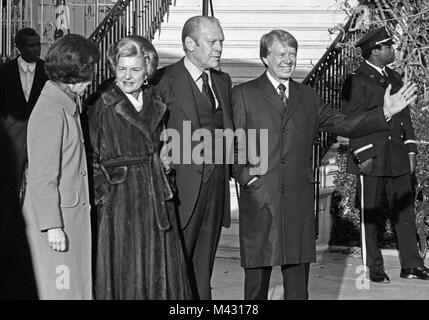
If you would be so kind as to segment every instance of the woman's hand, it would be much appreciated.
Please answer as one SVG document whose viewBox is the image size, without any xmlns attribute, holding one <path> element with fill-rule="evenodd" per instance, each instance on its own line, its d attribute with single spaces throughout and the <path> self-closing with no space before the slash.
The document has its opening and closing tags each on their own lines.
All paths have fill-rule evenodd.
<svg viewBox="0 0 429 320">
<path fill-rule="evenodd" d="M 47 231 L 48 243 L 49 245 L 53 250 L 61 252 L 65 251 L 66 247 L 66 236 L 62 228 L 52 228 L 54 229 L 50 229 Z"/>
</svg>

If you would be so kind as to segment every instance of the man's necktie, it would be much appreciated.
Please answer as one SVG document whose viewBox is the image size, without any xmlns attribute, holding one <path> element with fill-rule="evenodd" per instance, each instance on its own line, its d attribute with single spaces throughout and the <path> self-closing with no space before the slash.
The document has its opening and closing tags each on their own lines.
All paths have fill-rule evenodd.
<svg viewBox="0 0 429 320">
<path fill-rule="evenodd" d="M 286 88 L 284 84 L 279 84 L 278 88 L 279 92 L 279 94 L 285 106 L 286 107 L 287 107 L 288 99 L 286 93 Z"/>
<path fill-rule="evenodd" d="M 25 78 L 26 80 L 24 94 L 27 102 L 29 100 L 30 90 L 30 69 L 28 64 L 22 61 L 21 66 L 25 74 Z"/>
<path fill-rule="evenodd" d="M 208 78 L 208 74 L 205 72 L 203 72 L 201 76 L 203 82 L 202 89 L 202 93 L 205 97 L 209 103 L 213 112 L 216 108 L 215 101 L 213 93 L 209 85 Z"/>
<path fill-rule="evenodd" d="M 389 79 L 388 75 L 385 70 L 386 69 L 382 69 L 382 82 L 385 87 L 387 87 L 390 82 Z"/>
</svg>

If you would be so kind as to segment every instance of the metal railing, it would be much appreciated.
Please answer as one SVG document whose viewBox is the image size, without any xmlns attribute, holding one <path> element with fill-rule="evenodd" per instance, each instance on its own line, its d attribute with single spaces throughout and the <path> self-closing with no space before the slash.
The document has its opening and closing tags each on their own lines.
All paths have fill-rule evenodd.
<svg viewBox="0 0 429 320">
<path fill-rule="evenodd" d="M 89 92 L 93 92 L 97 90 L 99 84 L 106 79 L 112 76 L 107 66 L 106 55 L 109 46 L 125 36 L 133 34 L 137 34 L 145 37 L 151 41 L 159 28 L 165 14 L 168 12 L 171 0 L 119 0 L 112 8 L 103 20 L 90 36 L 89 38 L 97 44 L 100 51 L 100 59 L 96 68 L 96 75 L 94 78 Z"/>
<path fill-rule="evenodd" d="M 214 17 L 214 12 L 212 0 L 202 0 L 202 15 L 204 16 L 208 16 L 209 12 L 209 7 L 210 5 L 211 16 Z"/>
<path fill-rule="evenodd" d="M 341 96 L 342 86 L 346 76 L 357 66 L 353 59 L 356 57 L 355 49 L 349 46 L 343 46 L 344 43 L 356 40 L 356 38 L 362 35 L 358 32 L 348 32 L 351 25 L 354 20 L 354 15 L 349 18 L 344 27 L 336 37 L 325 53 L 303 81 L 303 83 L 312 87 L 319 93 L 325 103 L 329 104 L 333 108 L 337 110 L 341 110 Z M 313 155 L 314 189 L 315 195 L 314 202 L 314 206 L 316 225 L 316 237 L 318 236 L 319 206 L 320 168 L 321 160 L 328 150 L 331 145 L 336 141 L 336 136 L 321 131 L 313 147 Z"/>
<path fill-rule="evenodd" d="M 0 63 L 8 61 L 16 55 L 13 42 L 14 42 L 14 36 L 18 30 L 24 27 L 32 27 L 33 7 L 30 5 L 24 6 L 23 1 L 4 0 L 0 0 Z"/>
</svg>

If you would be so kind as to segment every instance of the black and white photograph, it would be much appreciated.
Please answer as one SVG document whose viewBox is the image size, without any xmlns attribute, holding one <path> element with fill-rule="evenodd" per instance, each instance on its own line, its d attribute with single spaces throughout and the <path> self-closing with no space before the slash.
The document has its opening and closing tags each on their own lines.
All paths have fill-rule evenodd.
<svg viewBox="0 0 429 320">
<path fill-rule="evenodd" d="M 283 309 L 280 300 L 340 301 L 429 300 L 429 1 L 423 0 L 0 0 L 0 301 L 72 300 L 77 301 L 165 301 L 146 305 L 159 319 L 262 319 Z"/>
</svg>

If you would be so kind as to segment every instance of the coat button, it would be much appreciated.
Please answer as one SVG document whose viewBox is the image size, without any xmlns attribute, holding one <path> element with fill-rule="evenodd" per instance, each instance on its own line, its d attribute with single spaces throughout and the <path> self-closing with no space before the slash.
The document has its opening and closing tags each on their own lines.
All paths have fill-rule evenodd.
<svg viewBox="0 0 429 320">
<path fill-rule="evenodd" d="M 83 201 L 82 206 L 86 206 L 86 202 L 84 202 Z"/>
<path fill-rule="evenodd" d="M 84 170 L 82 170 L 81 173 L 82 176 L 86 176 L 86 171 Z"/>
</svg>

